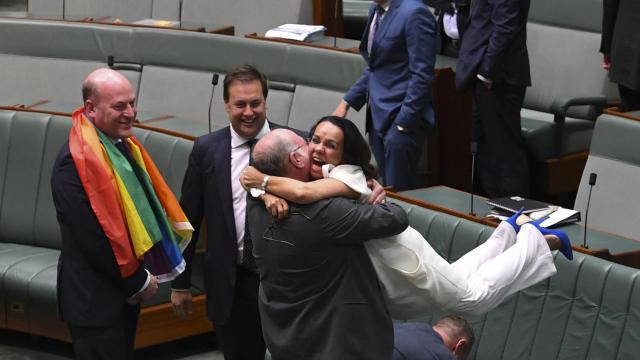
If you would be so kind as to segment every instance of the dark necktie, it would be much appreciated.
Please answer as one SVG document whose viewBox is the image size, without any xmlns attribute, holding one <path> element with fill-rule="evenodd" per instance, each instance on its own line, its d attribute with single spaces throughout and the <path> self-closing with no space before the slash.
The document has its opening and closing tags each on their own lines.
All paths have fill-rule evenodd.
<svg viewBox="0 0 640 360">
<path fill-rule="evenodd" d="M 374 38 L 385 12 L 384 8 L 378 5 L 376 7 L 376 13 L 375 20 L 371 25 L 371 26 L 368 38 L 367 51 L 370 57 Z"/>
<path fill-rule="evenodd" d="M 256 269 L 256 265 L 254 257 L 252 252 L 253 248 L 252 239 L 250 231 L 249 224 L 248 207 L 249 201 L 253 201 L 251 198 L 249 193 L 247 193 L 246 205 L 245 210 L 245 221 L 244 244 L 242 266 L 246 269 L 253 271 L 257 270 Z M 257 139 L 251 139 L 245 143 L 249 148 L 249 165 L 253 164 L 252 157 L 252 151 Z"/>
</svg>

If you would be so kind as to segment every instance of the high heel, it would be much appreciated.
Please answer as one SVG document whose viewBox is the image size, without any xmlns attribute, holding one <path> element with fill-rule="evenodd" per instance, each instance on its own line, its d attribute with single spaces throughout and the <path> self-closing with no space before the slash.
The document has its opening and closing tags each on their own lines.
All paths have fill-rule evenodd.
<svg viewBox="0 0 640 360">
<path fill-rule="evenodd" d="M 558 237 L 561 242 L 561 246 L 558 250 L 569 260 L 573 260 L 573 254 L 570 240 L 568 236 L 564 231 L 558 230 L 553 230 L 540 226 L 540 223 L 545 220 L 543 219 L 531 222 L 529 223 L 533 225 L 539 230 L 542 235 L 553 235 Z"/>
<path fill-rule="evenodd" d="M 510 224 L 517 234 L 520 230 L 521 226 L 517 224 L 517 221 L 518 219 L 521 215 L 524 209 L 524 207 L 521 207 L 516 213 L 507 219 L 505 221 Z"/>
</svg>

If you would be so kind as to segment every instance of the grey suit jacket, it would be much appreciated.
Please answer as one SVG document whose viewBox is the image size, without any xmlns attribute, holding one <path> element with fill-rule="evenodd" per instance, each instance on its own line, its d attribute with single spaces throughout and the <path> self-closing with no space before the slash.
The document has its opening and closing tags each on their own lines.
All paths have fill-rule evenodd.
<svg viewBox="0 0 640 360">
<path fill-rule="evenodd" d="M 366 240 L 398 234 L 408 226 L 408 220 L 404 210 L 395 204 L 381 205 L 361 205 L 352 200 L 341 198 L 332 198 L 308 205 L 291 205 L 289 218 L 279 223 L 274 222 L 259 200 L 249 201 L 250 225 L 254 240 L 254 254 L 260 276 L 259 306 L 265 340 L 274 359 L 284 360 L 289 359 L 390 359 L 393 348 L 393 327 L 382 297 L 376 275 L 363 245 Z"/>
</svg>

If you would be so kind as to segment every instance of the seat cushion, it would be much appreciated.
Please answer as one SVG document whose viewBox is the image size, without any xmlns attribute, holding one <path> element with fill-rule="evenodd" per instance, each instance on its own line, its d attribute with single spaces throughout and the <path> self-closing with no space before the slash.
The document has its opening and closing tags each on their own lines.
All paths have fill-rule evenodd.
<svg viewBox="0 0 640 360">
<path fill-rule="evenodd" d="M 564 124 L 560 125 L 554 123 L 553 114 L 529 109 L 523 108 L 521 112 L 522 125 L 522 132 L 527 148 L 529 154 L 534 160 L 541 161 L 562 157 L 571 154 L 581 152 L 588 151 L 594 125 L 594 121 L 566 117 Z M 561 133 L 561 140 L 560 149 L 556 149 L 556 131 L 558 126 L 562 126 Z"/>
</svg>

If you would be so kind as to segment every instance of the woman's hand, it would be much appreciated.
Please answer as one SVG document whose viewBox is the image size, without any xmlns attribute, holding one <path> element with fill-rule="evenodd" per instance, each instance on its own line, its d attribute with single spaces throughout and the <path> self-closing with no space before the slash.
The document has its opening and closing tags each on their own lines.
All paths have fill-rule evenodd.
<svg viewBox="0 0 640 360">
<path fill-rule="evenodd" d="M 279 221 L 285 219 L 288 215 L 289 210 L 287 201 L 281 198 L 271 194 L 266 193 L 261 196 L 261 198 L 265 204 L 266 209 L 269 211 L 273 218 Z"/>
<path fill-rule="evenodd" d="M 367 185 L 372 191 L 369 197 L 368 202 L 370 204 L 376 204 L 385 203 L 386 194 L 383 187 L 374 179 L 367 179 Z"/>
<path fill-rule="evenodd" d="M 256 169 L 252 166 L 248 166 L 242 173 L 239 180 L 243 188 L 246 190 L 250 188 L 260 188 L 265 175 Z"/>
</svg>

